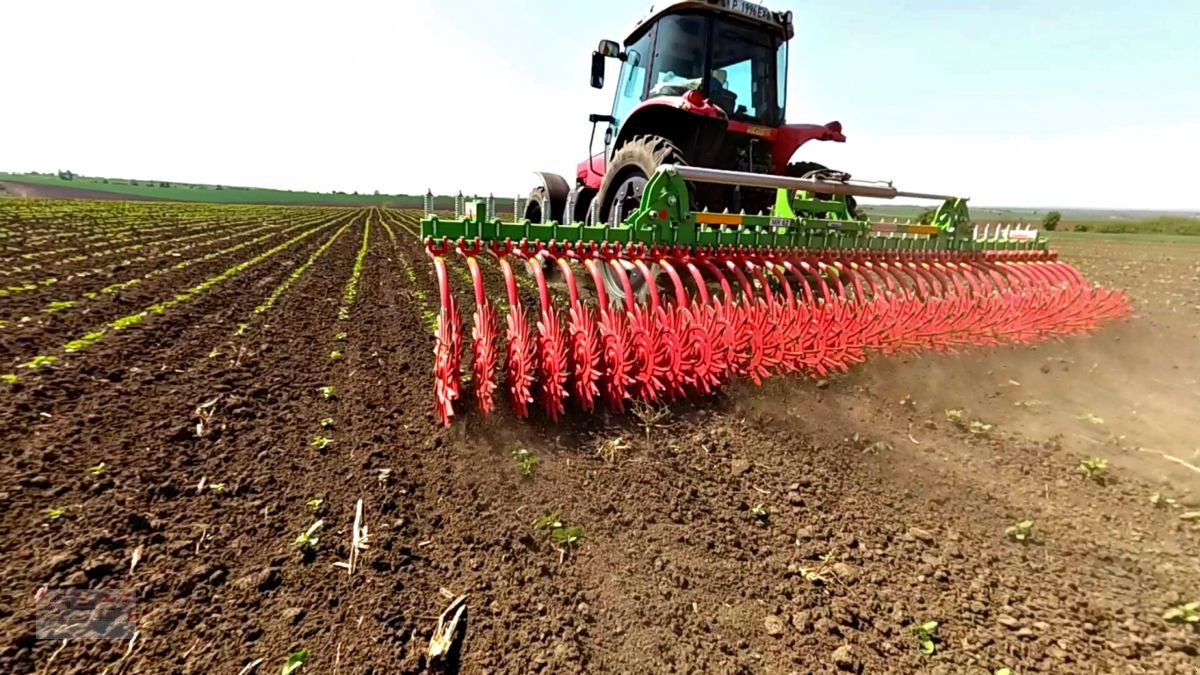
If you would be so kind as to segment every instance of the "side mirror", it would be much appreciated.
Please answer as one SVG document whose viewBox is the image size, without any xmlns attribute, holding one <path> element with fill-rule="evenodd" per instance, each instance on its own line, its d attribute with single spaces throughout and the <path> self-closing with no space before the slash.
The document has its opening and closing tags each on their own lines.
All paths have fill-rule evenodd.
<svg viewBox="0 0 1200 675">
<path fill-rule="evenodd" d="M 601 40 L 599 43 L 596 51 L 604 57 L 613 58 L 619 58 L 621 51 L 619 43 L 613 40 Z"/>
<path fill-rule="evenodd" d="M 592 53 L 590 84 L 592 88 L 602 89 L 604 84 L 605 64 L 605 56 L 598 51 Z"/>
<path fill-rule="evenodd" d="M 597 50 L 593 52 L 591 68 L 591 86 L 598 89 L 603 88 L 605 67 L 604 58 L 616 58 L 620 59 L 623 57 L 619 43 L 612 40 L 601 40 L 598 45 Z"/>
</svg>

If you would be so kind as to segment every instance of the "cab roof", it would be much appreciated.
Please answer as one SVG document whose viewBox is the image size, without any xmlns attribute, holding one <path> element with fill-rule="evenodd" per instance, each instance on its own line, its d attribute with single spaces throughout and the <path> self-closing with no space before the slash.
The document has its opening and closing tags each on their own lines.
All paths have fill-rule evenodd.
<svg viewBox="0 0 1200 675">
<path fill-rule="evenodd" d="M 653 5 L 645 16 L 639 20 L 624 41 L 625 46 L 629 46 L 638 39 L 662 16 L 688 10 L 705 12 L 712 14 L 732 16 L 742 20 L 759 25 L 786 40 L 794 36 L 791 11 L 773 11 L 759 4 L 742 0 L 664 0 Z"/>
</svg>

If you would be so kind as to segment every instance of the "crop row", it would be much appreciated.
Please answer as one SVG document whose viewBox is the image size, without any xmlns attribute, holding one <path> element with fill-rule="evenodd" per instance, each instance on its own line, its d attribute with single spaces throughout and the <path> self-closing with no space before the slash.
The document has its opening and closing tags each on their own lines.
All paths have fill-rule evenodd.
<svg viewBox="0 0 1200 675">
<path fill-rule="evenodd" d="M 61 253 L 92 248 L 116 242 L 122 242 L 155 235 L 162 232 L 174 232 L 195 228 L 223 227 L 224 223 L 213 223 L 209 218 L 193 216 L 185 219 L 167 218 L 153 225 L 147 225 L 145 221 L 118 219 L 99 225 L 94 222 L 80 221 L 62 224 L 57 227 L 39 227 L 35 224 L 30 224 L 34 229 L 22 238 L 22 246 L 27 251 L 0 260 L 1 265 L 20 259 L 28 261 Z M 67 242 L 70 246 L 55 248 L 45 247 L 46 242 Z"/>
<path fill-rule="evenodd" d="M 34 270 L 50 269 L 52 273 L 58 266 L 104 258 L 125 253 L 137 252 L 148 248 L 152 249 L 162 246 L 211 237 L 216 233 L 235 231 L 265 224 L 280 225 L 289 222 L 283 220 L 267 223 L 261 220 L 240 222 L 233 225 L 214 227 L 207 224 L 203 227 L 196 227 L 197 231 L 183 230 L 189 234 L 179 234 L 178 228 L 170 230 L 171 236 L 158 239 L 134 239 L 132 243 L 106 242 L 110 247 L 86 253 L 76 253 L 68 257 L 45 263 L 28 263 L 21 265 L 6 267 L 0 262 L 0 276 L 11 276 Z"/>
<path fill-rule="evenodd" d="M 155 254 L 137 256 L 116 261 L 105 267 L 87 269 L 70 272 L 67 278 L 75 279 L 87 277 L 108 272 L 115 267 L 125 268 L 137 263 L 147 262 L 162 258 L 177 258 L 193 248 L 201 248 L 279 227 L 275 224 L 253 225 L 212 238 L 210 232 L 179 239 L 193 239 L 200 236 L 211 236 L 206 240 L 197 242 L 193 241 L 167 250 L 160 250 Z M 28 292 L 57 284 L 60 280 L 58 276 L 50 276 L 39 280 L 8 285 L 0 290 L 0 298 Z M 137 282 L 133 281 L 126 284 L 115 284 L 102 290 L 101 293 L 107 293 Z M 88 260 L 90 256 L 80 255 L 67 259 L 68 262 L 81 263 Z M 138 245 L 134 248 L 141 249 L 146 245 Z"/>
<path fill-rule="evenodd" d="M 207 262 L 236 253 L 252 246 L 258 245 L 278 236 L 287 234 L 310 225 L 305 222 L 278 231 L 274 231 L 198 257 L 178 262 L 170 266 L 157 268 L 143 275 L 112 284 L 97 291 L 84 293 L 79 299 L 53 301 L 41 310 L 48 313 L 60 312 L 101 296 L 111 295 L 165 275 L 185 270 L 194 265 Z"/>
<path fill-rule="evenodd" d="M 18 255 L 0 259 L 0 268 L 20 259 L 31 260 L 63 252 L 62 243 L 70 244 L 69 250 L 79 250 L 139 239 L 149 239 L 163 231 L 175 233 L 195 228 L 220 230 L 240 224 L 291 220 L 300 212 L 329 217 L 328 209 L 313 208 L 288 210 L 265 206 L 229 208 L 159 204 L 148 206 L 86 202 L 70 202 L 65 209 L 53 208 L 58 202 L 0 202 L 0 222 L 7 221 L 13 235 L 5 241 L 5 250 L 22 250 Z"/>
<path fill-rule="evenodd" d="M 153 304 L 138 312 L 109 321 L 62 346 L 59 351 L 63 354 L 71 354 L 85 350 L 104 338 L 141 323 L 156 315 L 160 315 L 177 306 L 191 301 L 248 269 L 273 257 L 315 234 L 333 225 L 332 220 L 309 229 L 247 260 L 237 263 L 224 271 L 170 297 Z M 58 356 L 42 354 L 33 358 L 17 367 L 37 370 L 51 365 L 58 360 Z M 6 375 L 5 379 L 14 380 L 16 375 Z"/>
<path fill-rule="evenodd" d="M 393 248 L 397 251 L 396 262 L 409 285 L 409 290 L 419 301 L 425 326 L 431 334 L 436 331 L 437 321 L 437 309 L 425 290 L 418 284 L 415 271 L 411 263 L 396 244 L 396 239 L 386 219 L 382 220 L 385 225 L 393 243 Z M 417 235 L 404 222 L 397 217 L 397 213 L 389 210 L 386 215 L 395 219 L 391 223 L 404 230 L 415 237 Z"/>
</svg>

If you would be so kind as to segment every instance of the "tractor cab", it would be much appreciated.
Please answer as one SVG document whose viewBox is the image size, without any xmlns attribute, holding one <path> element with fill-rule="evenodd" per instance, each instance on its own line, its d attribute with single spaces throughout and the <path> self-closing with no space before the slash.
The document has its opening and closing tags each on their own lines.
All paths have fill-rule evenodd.
<svg viewBox="0 0 1200 675">
<path fill-rule="evenodd" d="M 788 43 L 794 34 L 791 11 L 775 11 L 746 0 L 674 0 L 655 5 L 622 42 L 602 40 L 592 56 L 591 87 L 604 88 L 607 60 L 620 61 L 611 111 L 590 116 L 592 128 L 587 159 L 577 165 L 573 182 L 548 172 L 537 172 L 541 183 L 532 190 L 524 215 L 533 222 L 619 222 L 634 208 L 648 179 L 661 164 L 687 165 L 763 174 L 802 176 L 825 168 L 813 163 L 791 163 L 797 148 L 811 140 L 844 142 L 840 124 L 785 124 Z M 756 212 L 771 208 L 775 196 L 772 190 L 714 185 L 692 185 L 694 203 L 706 209 Z M 602 147 L 597 147 L 597 127 L 605 124 Z"/>
<path fill-rule="evenodd" d="M 787 41 L 792 35 L 791 12 L 773 12 L 759 5 L 738 0 L 707 2 L 691 0 L 671 3 L 654 10 L 637 24 L 625 41 L 625 49 L 614 56 L 622 60 L 612 111 L 613 123 L 617 130 L 626 118 L 644 102 L 661 97 L 688 97 L 698 103 L 706 101 L 728 119 L 777 128 L 783 122 L 786 98 Z M 603 44 L 597 52 L 602 67 L 604 58 L 613 53 L 614 43 Z"/>
</svg>

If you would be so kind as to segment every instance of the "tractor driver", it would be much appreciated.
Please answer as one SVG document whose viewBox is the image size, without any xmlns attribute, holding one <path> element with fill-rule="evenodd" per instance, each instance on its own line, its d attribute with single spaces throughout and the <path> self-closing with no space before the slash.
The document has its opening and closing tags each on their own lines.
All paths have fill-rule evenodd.
<svg viewBox="0 0 1200 675">
<path fill-rule="evenodd" d="M 727 113 L 731 113 L 735 111 L 737 97 L 736 93 L 726 88 L 727 74 L 724 69 L 714 69 L 709 78 L 709 99 L 712 103 L 720 108 Z"/>
</svg>

